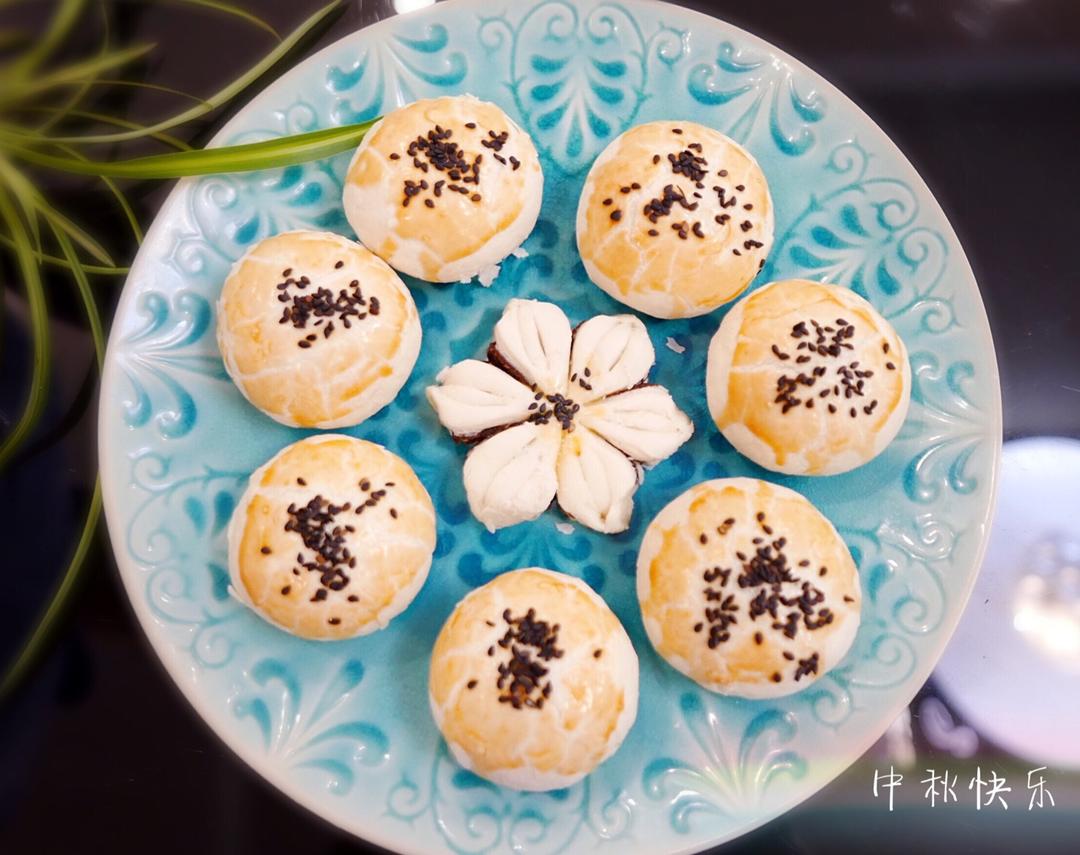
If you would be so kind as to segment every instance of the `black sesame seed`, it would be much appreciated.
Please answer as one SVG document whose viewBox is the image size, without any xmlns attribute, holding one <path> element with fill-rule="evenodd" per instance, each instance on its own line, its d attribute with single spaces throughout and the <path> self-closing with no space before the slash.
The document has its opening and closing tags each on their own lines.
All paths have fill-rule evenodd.
<svg viewBox="0 0 1080 855">
<path fill-rule="evenodd" d="M 261 547 L 260 552 L 265 555 L 267 554 L 271 554 L 271 548 L 265 545 Z"/>
</svg>

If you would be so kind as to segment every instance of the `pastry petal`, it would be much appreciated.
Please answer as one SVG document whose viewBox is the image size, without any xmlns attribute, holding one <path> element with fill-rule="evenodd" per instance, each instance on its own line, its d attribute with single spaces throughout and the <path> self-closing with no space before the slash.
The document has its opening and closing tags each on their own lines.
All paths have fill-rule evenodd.
<svg viewBox="0 0 1080 855">
<path fill-rule="evenodd" d="M 467 439 L 487 430 L 525 421 L 530 414 L 529 406 L 534 400 L 532 390 L 505 372 L 490 363 L 469 359 L 445 368 L 436 378 L 437 385 L 427 387 L 426 394 L 440 421 L 455 437 Z"/>
<path fill-rule="evenodd" d="M 584 321 L 575 331 L 572 348 L 569 391 L 567 395 L 575 401 L 586 402 L 604 397 L 615 392 L 631 388 L 646 379 L 655 359 L 655 353 L 644 324 L 634 315 L 600 316 Z"/>
<path fill-rule="evenodd" d="M 690 438 L 693 432 L 693 422 L 676 405 L 667 389 L 661 386 L 649 385 L 622 392 L 584 406 L 578 416 L 579 422 L 602 437 L 629 457 L 647 466 L 652 466 L 668 457 Z"/>
<path fill-rule="evenodd" d="M 560 441 L 561 428 L 553 423 L 543 425 L 527 422 L 506 429 L 483 441 L 470 451 L 464 464 L 463 477 L 466 494 L 473 515 L 491 531 L 538 517 L 549 506 L 557 488 L 555 470 Z"/>
<path fill-rule="evenodd" d="M 549 394 L 566 392 L 572 334 L 569 322 L 565 314 L 554 304 L 533 300 L 511 299 L 494 329 L 494 346 L 500 357 L 530 384 L 535 384 L 539 390 Z"/>
<path fill-rule="evenodd" d="M 629 526 L 633 505 L 633 496 L 639 484 L 640 469 L 622 453 L 593 432 L 579 425 L 575 430 L 564 435 L 558 458 L 558 503 L 567 514 L 582 524 L 597 531 L 611 533 L 623 531 Z"/>
</svg>

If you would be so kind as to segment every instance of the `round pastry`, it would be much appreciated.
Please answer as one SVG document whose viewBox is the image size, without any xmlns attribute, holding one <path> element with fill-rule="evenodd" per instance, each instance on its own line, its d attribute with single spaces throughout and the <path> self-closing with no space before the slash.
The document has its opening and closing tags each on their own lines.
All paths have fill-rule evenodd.
<svg viewBox="0 0 1080 855">
<path fill-rule="evenodd" d="M 803 496 L 787 488 L 754 479 L 738 478 L 707 481 L 696 485 L 668 504 L 651 523 L 643 538 L 637 562 L 637 591 L 646 630 L 655 649 L 668 663 L 710 691 L 752 698 L 778 697 L 804 689 L 841 661 L 854 639 L 859 622 L 861 596 L 857 571 L 849 550 L 829 521 Z"/>
<path fill-rule="evenodd" d="M 540 162 L 530 137 L 496 105 L 467 95 L 416 101 L 385 116 L 364 137 L 349 166 L 344 187 L 344 212 L 360 241 L 399 271 L 432 282 L 466 281 L 478 275 L 488 285 L 497 273 L 497 265 L 523 243 L 535 224 L 542 202 L 543 179 Z"/>
<path fill-rule="evenodd" d="M 523 790 L 541 791 L 565 787 L 577 782 L 617 750 L 636 718 L 638 694 L 638 662 L 633 646 L 618 619 L 596 593 L 581 580 L 545 569 L 531 568 L 507 572 L 462 598 L 441 630 L 433 649 L 428 691 L 433 716 L 456 760 L 464 767 L 500 785 Z"/>
<path fill-rule="evenodd" d="M 367 634 L 384 627 L 410 604 L 427 577 L 436 541 L 434 508 L 424 487 L 406 462 L 377 444 L 341 435 L 312 436 L 286 447 L 253 474 L 228 526 L 229 566 L 233 595 L 273 624 L 295 635 L 316 640 L 337 640 Z"/>
<path fill-rule="evenodd" d="M 266 238 L 249 249 L 234 265 L 225 282 L 217 307 L 217 338 L 225 368 L 244 396 L 254 405 L 279 423 L 296 427 L 336 428 L 358 424 L 391 402 L 411 374 L 421 343 L 421 324 L 411 295 L 391 268 L 359 244 L 335 234 L 311 231 L 290 231 Z"/>
<path fill-rule="evenodd" d="M 791 280 L 769 284 L 743 299 L 727 313 L 710 345 L 706 379 L 708 407 L 715 423 L 734 448 L 757 464 L 774 471 L 800 475 L 828 475 L 848 471 L 873 459 L 895 438 L 907 414 L 911 388 L 911 374 L 905 346 L 889 323 L 865 300 L 847 288 L 803 280 Z"/>
<path fill-rule="evenodd" d="M 639 125 L 620 135 L 601 153 L 590 170 L 581 195 L 577 215 L 577 244 L 590 280 L 616 300 L 657 318 L 681 318 L 702 315 L 737 297 L 762 268 L 773 241 L 773 208 L 766 180 L 754 158 L 738 144 L 717 131 L 695 123 L 662 121 Z"/>
</svg>

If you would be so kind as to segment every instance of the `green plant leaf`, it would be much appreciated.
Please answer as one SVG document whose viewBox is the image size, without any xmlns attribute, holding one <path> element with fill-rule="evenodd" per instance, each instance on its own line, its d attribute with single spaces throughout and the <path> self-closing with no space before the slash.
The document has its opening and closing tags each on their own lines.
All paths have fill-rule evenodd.
<svg viewBox="0 0 1080 855">
<path fill-rule="evenodd" d="M 78 85 L 68 97 L 61 110 L 55 115 L 49 117 L 37 127 L 38 132 L 43 133 L 47 131 L 62 119 L 68 110 L 76 108 L 81 102 L 91 87 L 93 80 L 87 80 Z M 110 49 L 110 43 L 111 35 L 109 17 L 104 6 L 105 0 L 98 0 L 97 4 L 100 15 L 103 33 L 97 54 L 98 58 L 106 55 Z"/>
<path fill-rule="evenodd" d="M 130 267 L 94 265 L 82 263 L 82 268 L 85 273 L 93 275 L 116 276 L 126 275 L 130 271 Z M 71 266 L 66 259 L 42 252 L 35 251 L 33 257 L 40 264 L 46 264 L 70 270 Z M 0 234 L 0 244 L 13 251 L 16 244 L 7 236 Z"/>
<path fill-rule="evenodd" d="M 37 201 L 39 197 L 39 193 L 30 181 L 6 160 L 0 157 L 0 174 L 6 181 L 11 191 L 23 212 L 24 222 L 33 239 L 35 250 L 39 253 L 43 250 L 37 214 Z"/>
<path fill-rule="evenodd" d="M 21 274 L 29 308 L 33 356 L 28 396 L 23 410 L 15 424 L 0 443 L 0 473 L 22 443 L 34 428 L 44 408 L 50 371 L 51 344 L 47 306 L 39 269 L 35 261 L 30 235 L 6 192 L 0 186 L 0 217 L 6 224 L 13 243 L 18 269 Z"/>
<path fill-rule="evenodd" d="M 33 48 L 9 65 L 4 74 L 14 79 L 26 77 L 40 65 L 67 36 L 78 19 L 85 4 L 85 0 L 61 0 L 46 30 L 37 40 Z"/>
<path fill-rule="evenodd" d="M 231 100 L 246 89 L 285 58 L 307 38 L 317 33 L 330 24 L 343 9 L 343 0 L 334 0 L 306 19 L 261 60 L 221 90 L 207 98 L 204 105 L 197 106 L 151 125 L 143 131 L 133 131 L 105 134 L 98 134 L 53 138 L 57 142 L 80 143 L 117 142 L 136 139 L 151 133 L 167 130 L 201 117 Z"/>
<path fill-rule="evenodd" d="M 282 38 L 275 28 L 258 16 L 242 8 L 220 0 L 165 0 L 168 2 L 205 8 L 220 13 L 237 17 L 258 28 L 267 32 L 280 42 Z M 160 2 L 160 0 L 144 0 L 144 2 Z"/>
<path fill-rule="evenodd" d="M 9 74 L 0 74 L 0 106 L 8 106 L 15 103 L 31 101 L 40 97 L 42 93 L 60 87 L 74 85 L 94 80 L 104 72 L 126 65 L 143 56 L 153 49 L 153 43 L 109 52 L 83 61 L 75 62 L 51 72 L 23 80 L 11 78 Z"/>
<path fill-rule="evenodd" d="M 133 130 L 146 130 L 146 126 L 139 123 L 94 111 L 71 108 L 28 106 L 19 108 L 31 112 L 52 114 L 55 116 L 63 112 L 65 117 L 76 118 Z M 190 145 L 178 138 L 167 133 L 160 132 L 149 134 L 148 137 L 180 151 L 187 151 L 193 149 Z M 12 127 L 6 128 L 0 125 L 0 136 L 6 135 L 18 137 L 26 144 L 32 145 L 42 140 L 38 132 L 25 132 Z"/>
<path fill-rule="evenodd" d="M 245 144 L 162 154 L 115 162 L 85 161 L 52 155 L 30 149 L 18 148 L 12 150 L 11 155 L 27 162 L 52 169 L 78 174 L 143 180 L 260 170 L 302 163 L 331 156 L 355 148 L 377 119 L 366 122 Z"/>
<path fill-rule="evenodd" d="M 105 337 L 101 316 L 84 268 L 68 235 L 62 230 L 53 225 L 53 234 L 71 271 L 73 280 L 84 307 L 93 340 L 98 369 L 102 367 L 105 349 Z"/>
<path fill-rule="evenodd" d="M 24 46 L 30 41 L 30 36 L 24 31 L 9 29 L 0 30 L 0 50 L 8 50 Z"/>
<path fill-rule="evenodd" d="M 106 266 L 115 266 L 114 260 L 97 240 L 80 226 L 43 200 L 39 205 L 40 213 L 51 225 L 55 224 L 69 235 L 73 240 L 93 257 Z"/>
<path fill-rule="evenodd" d="M 155 84 L 143 81 L 128 80 L 111 78 L 99 78 L 91 82 L 92 86 L 135 88 L 167 94 L 179 97 L 205 107 L 210 107 L 209 102 L 202 98 L 179 89 L 159 84 Z"/>
<path fill-rule="evenodd" d="M 103 183 L 113 196 L 124 215 L 128 223 L 136 243 L 141 245 L 144 235 L 135 213 L 126 196 L 109 176 L 98 176 L 99 180 Z M 58 148 L 77 160 L 88 162 L 87 158 L 71 146 L 58 145 Z"/>
<path fill-rule="evenodd" d="M 51 638 L 73 595 L 78 589 L 77 583 L 96 532 L 101 513 L 102 500 L 99 477 L 96 481 L 91 501 L 75 551 L 58 585 L 43 613 L 36 623 L 32 633 L 0 681 L 0 702 L 8 697 L 22 682 L 47 647 Z"/>
<path fill-rule="evenodd" d="M 47 648 L 54 632 L 78 588 L 78 583 L 100 519 L 102 504 L 100 478 L 96 478 L 91 500 L 74 553 L 39 619 L 35 622 L 33 631 L 0 681 L 0 701 L 9 696 L 25 677 Z M 69 237 L 63 230 L 53 227 L 53 234 L 64 255 L 87 315 L 95 351 L 96 361 L 99 371 L 103 363 L 105 347 L 105 336 L 100 314 L 84 268 Z"/>
</svg>

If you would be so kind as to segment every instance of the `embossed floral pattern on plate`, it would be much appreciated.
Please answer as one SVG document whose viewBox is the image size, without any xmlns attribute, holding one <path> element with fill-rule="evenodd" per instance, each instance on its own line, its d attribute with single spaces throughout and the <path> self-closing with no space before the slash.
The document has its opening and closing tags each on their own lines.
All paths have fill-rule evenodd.
<svg viewBox="0 0 1080 855">
<path fill-rule="evenodd" d="M 411 98 L 467 91 L 498 102 L 535 136 L 547 177 L 544 209 L 522 257 L 509 258 L 491 289 L 410 282 L 426 333 L 416 370 L 394 403 L 351 433 L 386 445 L 412 464 L 437 505 L 439 540 L 432 575 L 414 604 L 383 633 L 330 646 L 295 639 L 263 623 L 229 596 L 223 528 L 251 470 L 303 433 L 272 423 L 248 406 L 223 374 L 213 335 L 213 307 L 228 266 L 256 239 L 290 227 L 346 229 L 338 200 L 347 157 L 275 171 L 184 181 L 167 200 L 135 263 L 114 322 L 101 399 L 101 460 L 107 515 L 122 577 L 140 621 L 176 683 L 225 742 L 270 781 L 316 813 L 383 846 L 413 852 L 657 852 L 695 850 L 733 837 L 782 812 L 824 785 L 878 737 L 927 676 L 964 607 L 984 544 L 1000 438 L 1000 403 L 992 344 L 977 288 L 954 233 L 918 176 L 878 128 L 829 84 L 768 44 L 719 21 L 655 2 L 590 0 L 456 0 L 352 34 L 283 76 L 227 125 L 217 142 L 244 141 L 371 117 Z M 723 312 L 687 321 L 647 322 L 658 360 L 653 376 L 695 422 L 694 438 L 654 470 L 638 493 L 629 531 L 606 537 L 567 523 L 556 512 L 491 535 L 469 515 L 459 476 L 464 453 L 442 431 L 422 394 L 440 368 L 482 351 L 494 321 L 512 296 L 557 302 L 575 323 L 593 315 L 626 311 L 586 281 L 571 226 L 584 171 L 609 140 L 635 122 L 680 116 L 712 124 L 750 147 L 770 181 L 776 207 L 777 243 L 757 283 L 791 275 L 832 281 L 857 289 L 889 317 L 909 344 L 915 381 L 911 415 L 894 444 L 873 463 L 836 479 L 777 478 L 807 495 L 834 520 L 858 560 L 864 593 L 864 620 L 849 657 L 810 690 L 778 701 L 753 702 L 707 695 L 657 659 L 644 635 L 632 589 L 635 554 L 647 520 L 690 483 L 725 475 L 766 475 L 733 451 L 709 422 L 702 392 L 706 349 Z M 427 661 L 435 633 L 459 597 L 500 572 L 532 563 L 579 575 L 603 595 L 624 622 L 642 659 L 639 719 L 620 753 L 577 786 L 544 795 L 502 790 L 458 768 L 443 748 L 426 706 Z"/>
</svg>

